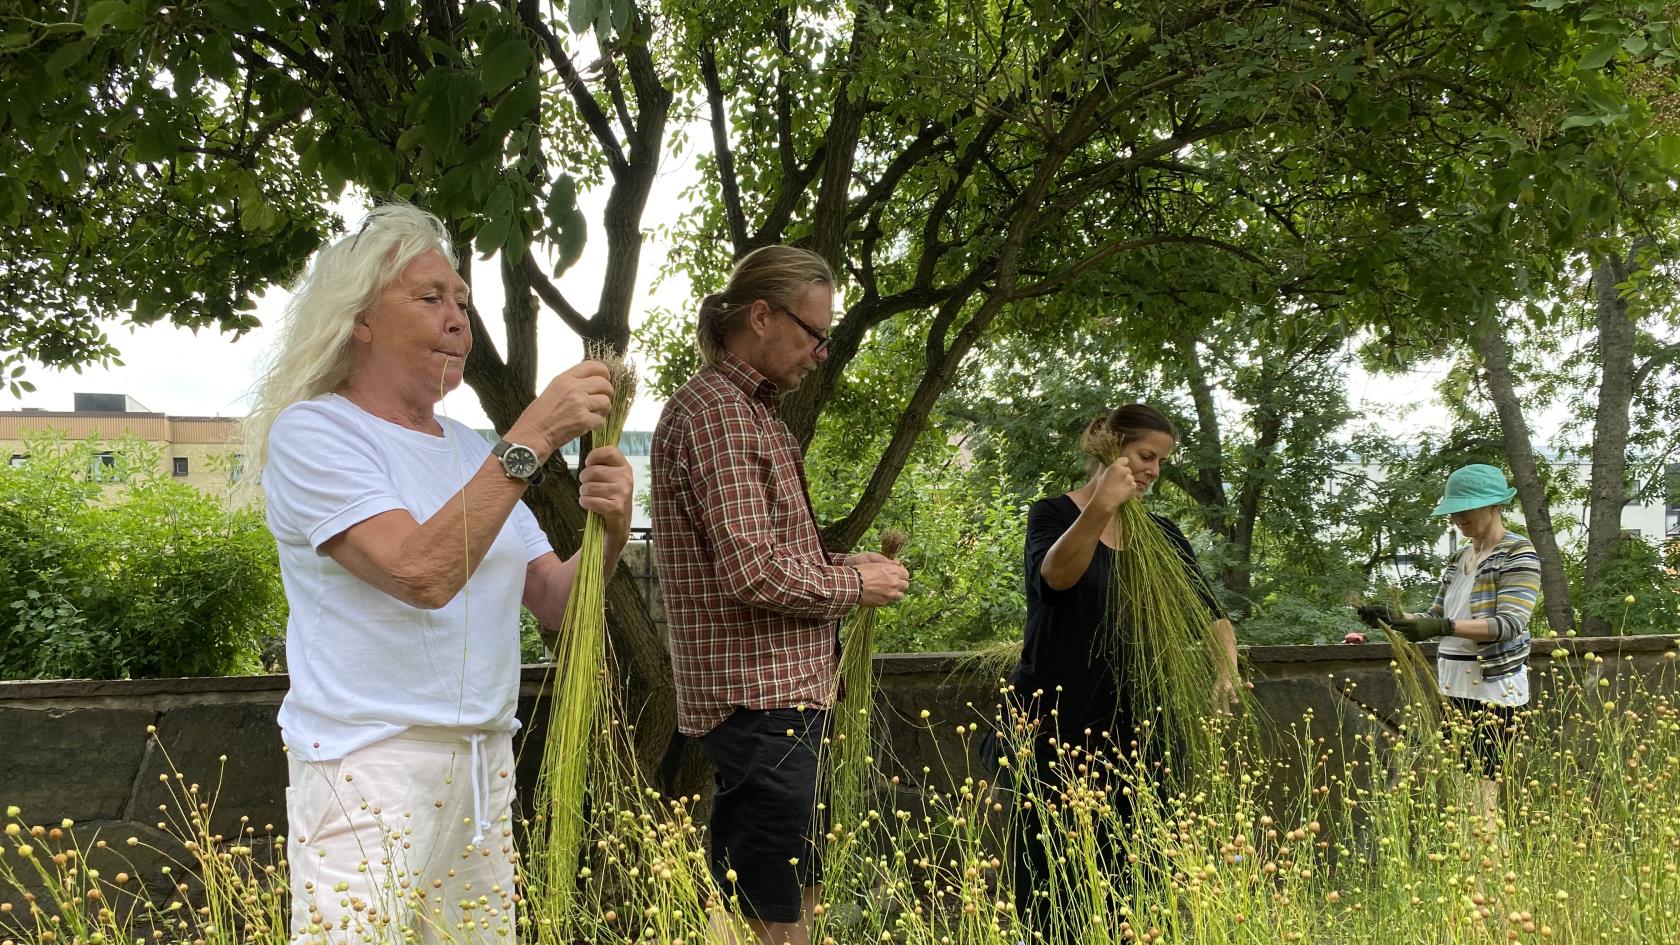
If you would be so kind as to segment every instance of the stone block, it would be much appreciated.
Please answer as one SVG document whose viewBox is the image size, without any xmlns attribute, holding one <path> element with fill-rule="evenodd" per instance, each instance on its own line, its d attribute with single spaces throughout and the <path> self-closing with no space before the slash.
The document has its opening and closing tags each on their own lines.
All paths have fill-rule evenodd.
<svg viewBox="0 0 1680 945">
<path fill-rule="evenodd" d="M 284 789 L 288 781 L 287 764 L 276 719 L 277 705 L 265 702 L 237 702 L 231 703 L 178 705 L 168 710 L 157 725 L 157 738 L 147 744 L 131 818 L 144 823 L 156 822 L 160 804 L 178 815 L 183 807 L 184 791 L 198 784 L 195 804 L 211 804 L 211 831 L 231 836 L 240 829 L 242 816 L 259 829 L 265 824 L 283 825 L 285 818 Z"/>
<path fill-rule="evenodd" d="M 55 824 L 66 817 L 78 822 L 121 819 L 128 808 L 145 748 L 145 729 L 157 716 L 147 709 L 107 707 L 56 707 L 44 704 L 30 707 L 0 707 L 0 745 L 5 760 L 0 765 L 0 805 L 19 805 L 30 823 Z"/>
</svg>

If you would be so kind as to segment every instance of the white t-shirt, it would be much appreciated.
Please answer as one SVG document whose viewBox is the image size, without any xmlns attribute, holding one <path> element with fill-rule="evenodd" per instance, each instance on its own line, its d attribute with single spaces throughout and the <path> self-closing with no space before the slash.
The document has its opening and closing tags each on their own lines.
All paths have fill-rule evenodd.
<svg viewBox="0 0 1680 945">
<path fill-rule="evenodd" d="M 1479 643 L 1462 637 L 1444 636 L 1438 642 L 1438 683 L 1442 694 L 1503 706 L 1521 706 L 1527 704 L 1530 696 L 1528 674 L 1526 667 L 1507 677 L 1490 682 L 1483 679 L 1480 663 L 1476 659 Z M 1470 600 L 1475 578 L 1475 572 L 1480 563 L 1471 546 L 1465 550 L 1453 572 L 1453 580 L 1446 590 L 1443 602 L 1443 617 L 1454 620 L 1472 619 Z"/>
<path fill-rule="evenodd" d="M 278 543 L 282 579 L 290 611 L 286 638 L 291 686 L 278 714 L 286 744 L 304 761 L 330 761 L 416 726 L 452 726 L 494 731 L 515 731 L 519 672 L 519 614 L 527 564 L 553 549 L 529 510 L 518 502 L 465 588 L 445 606 L 434 611 L 413 607 L 357 578 L 317 549 L 351 526 L 388 510 L 405 509 L 424 523 L 476 473 L 491 448 L 484 438 L 458 422 L 438 416 L 445 436 L 431 436 L 374 417 L 339 395 L 329 394 L 287 407 L 272 426 L 263 478 L 269 526 Z"/>
</svg>

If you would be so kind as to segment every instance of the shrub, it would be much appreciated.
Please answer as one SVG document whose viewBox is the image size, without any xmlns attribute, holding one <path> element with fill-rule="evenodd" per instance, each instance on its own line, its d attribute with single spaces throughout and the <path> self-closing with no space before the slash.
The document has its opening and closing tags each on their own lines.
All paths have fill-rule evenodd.
<svg viewBox="0 0 1680 945">
<path fill-rule="evenodd" d="M 235 674 L 259 671 L 263 637 L 281 632 L 285 614 L 275 547 L 257 507 L 234 509 L 225 498 L 207 495 L 160 474 L 157 448 L 132 438 L 111 444 L 114 464 L 100 466 L 101 443 L 72 443 L 52 434 L 30 437 L 27 462 L 0 471 L 0 608 L 10 628 L 0 640 L 0 678 L 125 678 Z"/>
<path fill-rule="evenodd" d="M 1572 562 L 1571 577 L 1575 586 L 1576 603 L 1584 620 L 1602 618 L 1609 626 L 1609 632 L 1619 634 L 1673 633 L 1680 622 L 1680 581 L 1665 564 L 1663 553 L 1642 538 L 1625 535 L 1614 547 L 1595 584 L 1590 587 L 1582 587 L 1578 564 Z"/>
</svg>

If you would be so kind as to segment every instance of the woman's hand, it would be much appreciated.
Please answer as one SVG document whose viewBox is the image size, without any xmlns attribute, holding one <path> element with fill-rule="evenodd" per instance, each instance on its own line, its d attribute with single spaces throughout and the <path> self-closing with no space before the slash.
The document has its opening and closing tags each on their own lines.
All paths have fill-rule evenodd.
<svg viewBox="0 0 1680 945">
<path fill-rule="evenodd" d="M 1359 606 L 1356 613 L 1363 624 L 1372 629 L 1379 629 L 1382 624 L 1393 625 L 1405 615 L 1397 611 L 1393 611 L 1385 605 Z"/>
<path fill-rule="evenodd" d="M 1130 466 L 1130 460 L 1123 457 L 1099 471 L 1094 480 L 1094 488 L 1091 504 L 1103 510 L 1112 512 L 1142 492 L 1135 479 Z"/>
<path fill-rule="evenodd" d="M 618 447 L 599 447 L 589 453 L 579 477 L 579 505 L 587 511 L 596 513 L 602 517 L 608 539 L 616 547 L 621 547 L 628 539 L 633 507 L 633 470 Z"/>
<path fill-rule="evenodd" d="M 1453 622 L 1445 618 L 1421 617 L 1407 617 L 1393 621 L 1390 625 L 1392 629 L 1414 643 L 1421 643 L 1431 639 L 1453 634 Z"/>
<path fill-rule="evenodd" d="M 1222 672 L 1215 681 L 1212 690 L 1212 703 L 1215 713 L 1229 713 L 1240 704 L 1240 690 L 1241 684 L 1234 674 Z"/>
<path fill-rule="evenodd" d="M 544 463 L 561 446 L 602 427 L 610 408 L 613 391 L 608 368 L 600 361 L 586 360 L 554 377 L 508 430 L 506 440 L 533 448 Z"/>
</svg>

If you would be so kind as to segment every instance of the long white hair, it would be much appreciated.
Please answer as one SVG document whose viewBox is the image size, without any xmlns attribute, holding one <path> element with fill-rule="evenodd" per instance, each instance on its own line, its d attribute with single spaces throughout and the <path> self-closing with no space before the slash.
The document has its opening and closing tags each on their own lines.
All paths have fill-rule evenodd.
<svg viewBox="0 0 1680 945">
<path fill-rule="evenodd" d="M 243 483 L 254 483 L 260 476 L 266 460 L 268 434 L 279 415 L 287 406 L 338 389 L 350 375 L 350 339 L 357 318 L 369 309 L 380 294 L 413 261 L 428 252 L 440 251 L 454 267 L 457 262 L 446 227 L 437 217 L 407 203 L 395 202 L 372 208 L 358 231 L 322 249 L 291 289 L 278 344 L 269 352 L 249 417 L 244 421 Z"/>
</svg>

